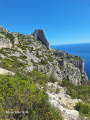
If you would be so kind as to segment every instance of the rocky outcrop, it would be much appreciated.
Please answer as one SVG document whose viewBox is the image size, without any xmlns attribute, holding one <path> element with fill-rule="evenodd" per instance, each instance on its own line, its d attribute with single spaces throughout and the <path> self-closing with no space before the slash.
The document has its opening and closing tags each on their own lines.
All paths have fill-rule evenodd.
<svg viewBox="0 0 90 120">
<path fill-rule="evenodd" d="M 75 110 L 74 109 L 75 104 L 80 101 L 82 100 L 76 99 L 71 99 L 71 98 L 68 94 L 67 96 L 66 89 L 60 86 L 59 86 L 57 82 L 54 83 L 48 83 L 47 86 L 48 86 L 47 89 L 47 93 L 49 97 L 49 101 L 51 104 L 53 106 L 60 110 L 61 113 L 64 119 L 65 120 L 80 120 L 79 112 Z M 57 91 L 58 88 L 58 93 Z"/>
<path fill-rule="evenodd" d="M 8 32 L 8 30 L 4 28 L 0 25 L 0 32 Z"/>
<path fill-rule="evenodd" d="M 85 81 L 89 80 L 88 79 L 88 78 L 85 72 L 84 67 L 84 60 L 80 58 L 81 59 L 75 59 L 77 60 L 73 59 L 70 59 L 69 62 L 73 64 L 75 67 L 79 68 L 81 74 L 82 80 L 82 82 Z M 77 56 L 76 56 L 77 58 L 79 57 Z"/>
<path fill-rule="evenodd" d="M 14 38 L 13 34 L 6 29 L 4 28 L 0 25 L 0 49 L 3 48 L 11 48 L 12 47 L 12 43 L 10 39 L 11 36 Z"/>
<path fill-rule="evenodd" d="M 18 38 L 16 36 L 14 39 L 14 43 L 15 45 L 19 43 L 18 40 Z"/>
<path fill-rule="evenodd" d="M 0 32 L 5 34 L 9 36 L 13 36 L 13 33 L 9 31 L 0 25 Z"/>
<path fill-rule="evenodd" d="M 84 60 L 83 59 L 74 59 L 70 58 L 69 61 L 71 63 L 76 67 L 80 69 L 81 74 L 85 73 L 84 72 Z M 78 56 L 76 57 L 78 58 Z"/>
<path fill-rule="evenodd" d="M 16 74 L 12 72 L 2 68 L 0 68 L 0 74 L 7 75 L 13 75 Z"/>
<path fill-rule="evenodd" d="M 88 79 L 86 74 L 84 70 L 84 60 L 77 56 L 71 55 L 63 51 L 51 49 L 47 40 L 45 37 L 43 30 L 37 29 L 35 31 L 32 35 L 25 35 L 14 32 L 10 32 L 1 26 L 0 27 L 0 48 L 10 48 L 14 50 L 4 51 L 5 52 L 9 52 L 7 53 L 8 57 L 14 56 L 18 58 L 19 61 L 25 64 L 27 64 L 25 70 L 25 71 L 29 72 L 33 70 L 34 68 L 39 71 L 47 75 L 48 76 L 52 76 L 56 78 L 56 79 L 61 81 L 65 79 L 68 79 L 73 83 L 77 85 L 77 84 L 81 84 L 83 81 L 87 81 Z M 1 54 L 2 58 L 4 57 Z M 21 57 L 22 56 L 24 57 Z"/>
<path fill-rule="evenodd" d="M 81 74 L 79 68 L 77 68 L 73 65 L 69 63 L 68 62 L 68 66 L 65 70 L 65 67 L 62 71 L 62 81 L 64 79 L 68 79 L 69 80 L 76 85 L 79 84 L 81 84 L 82 79 L 81 78 Z"/>
<path fill-rule="evenodd" d="M 0 49 L 3 48 L 11 48 L 12 46 L 12 45 L 9 38 L 0 38 Z"/>
<path fill-rule="evenodd" d="M 46 47 L 48 49 L 50 49 L 49 43 L 48 42 L 46 38 L 45 39 L 44 31 L 39 29 L 36 29 L 34 33 L 32 35 L 36 36 L 34 37 L 40 40 Z"/>
<path fill-rule="evenodd" d="M 58 63 L 59 61 L 60 66 L 62 66 L 63 70 L 62 72 L 63 78 L 68 79 L 72 82 L 76 84 L 79 84 L 83 82 L 83 81 L 87 81 L 88 79 L 88 78 L 85 72 L 84 67 L 84 60 L 78 56 L 71 55 L 59 50 L 58 53 L 56 50 L 55 54 L 58 58 Z"/>
<path fill-rule="evenodd" d="M 39 58 L 38 58 L 31 53 L 30 53 L 28 49 L 27 50 L 26 54 L 27 56 L 27 61 L 31 61 L 32 60 L 37 63 L 40 61 Z"/>
</svg>

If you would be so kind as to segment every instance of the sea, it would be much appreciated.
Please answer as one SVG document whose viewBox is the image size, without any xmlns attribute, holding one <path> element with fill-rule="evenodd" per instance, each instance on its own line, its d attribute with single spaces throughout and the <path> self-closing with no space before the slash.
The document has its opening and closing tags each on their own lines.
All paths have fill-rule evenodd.
<svg viewBox="0 0 90 120">
<path fill-rule="evenodd" d="M 84 59 L 85 65 L 85 71 L 87 75 L 89 80 L 90 80 L 90 43 L 83 43 L 79 44 L 70 44 L 56 45 L 52 45 L 50 46 L 51 48 L 64 51 L 73 55 L 77 55 Z"/>
</svg>

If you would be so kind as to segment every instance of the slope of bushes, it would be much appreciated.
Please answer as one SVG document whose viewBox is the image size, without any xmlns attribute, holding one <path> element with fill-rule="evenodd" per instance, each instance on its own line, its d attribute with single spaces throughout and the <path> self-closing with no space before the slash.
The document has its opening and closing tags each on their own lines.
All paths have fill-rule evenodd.
<svg viewBox="0 0 90 120">
<path fill-rule="evenodd" d="M 14 76 L 4 76 L 0 75 L 1 89 L 1 102 L 2 100 L 1 107 L 1 113 L 2 111 L 1 118 L 2 120 L 5 119 L 26 120 L 62 120 L 62 118 L 59 112 L 59 111 L 54 108 L 51 107 L 48 101 L 48 96 L 45 92 L 45 91 L 40 89 L 37 87 L 37 83 L 39 83 L 39 80 L 42 81 L 44 81 L 45 78 L 45 82 L 43 83 L 44 85 L 47 81 L 47 77 L 41 73 L 40 73 L 36 71 L 31 72 L 33 73 L 23 74 L 18 74 Z"/>
<path fill-rule="evenodd" d="M 75 109 L 79 111 L 81 113 L 85 114 L 85 115 L 90 117 L 90 104 L 85 103 L 84 105 L 82 102 L 78 102 L 75 106 Z"/>
<path fill-rule="evenodd" d="M 86 86 L 78 85 L 77 86 L 72 83 L 68 80 L 63 80 L 61 84 L 61 86 L 66 87 L 67 91 L 67 95 L 68 93 L 72 98 L 76 98 L 81 99 L 85 102 L 89 102 L 90 96 L 90 86 Z"/>
<path fill-rule="evenodd" d="M 87 120 L 90 120 L 90 86 L 86 84 L 84 85 L 86 86 L 82 85 L 77 85 L 77 86 L 72 83 L 71 82 L 67 80 L 63 80 L 61 84 L 59 84 L 67 89 L 67 94 L 68 94 L 72 97 L 70 98 L 75 98 L 80 99 L 85 103 L 79 102 L 75 105 L 75 109 L 79 111 L 82 117 L 83 115 L 83 117 L 87 116 Z"/>
</svg>

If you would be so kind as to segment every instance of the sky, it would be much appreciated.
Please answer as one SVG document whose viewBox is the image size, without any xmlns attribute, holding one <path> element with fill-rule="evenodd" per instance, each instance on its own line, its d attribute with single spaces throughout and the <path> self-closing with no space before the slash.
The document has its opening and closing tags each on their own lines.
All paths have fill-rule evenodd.
<svg viewBox="0 0 90 120">
<path fill-rule="evenodd" d="M 34 32 L 36 28 L 37 29 L 43 29 L 46 37 L 50 44 L 51 45 L 67 44 L 82 43 L 90 43 L 90 0 L 0 0 L 0 25 L 12 32 L 17 32 L 25 34 L 30 34 Z"/>
</svg>

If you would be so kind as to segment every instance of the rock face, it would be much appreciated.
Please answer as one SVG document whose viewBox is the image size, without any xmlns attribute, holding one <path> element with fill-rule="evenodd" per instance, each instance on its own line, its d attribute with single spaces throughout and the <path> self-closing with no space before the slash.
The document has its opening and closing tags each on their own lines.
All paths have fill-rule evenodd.
<svg viewBox="0 0 90 120">
<path fill-rule="evenodd" d="M 83 81 L 87 81 L 88 79 L 88 78 L 84 70 L 84 60 L 83 59 L 78 57 L 79 56 L 69 56 L 66 60 L 66 58 L 62 60 L 59 62 L 62 67 L 63 65 L 63 69 L 64 68 L 66 72 L 65 73 L 65 77 L 67 75 L 69 79 L 71 79 L 71 76 L 69 76 L 73 74 L 73 78 L 72 76 L 73 81 L 71 82 L 75 81 L 73 82 L 78 81 L 76 82 L 77 84 L 80 83 L 81 78 L 82 80 Z M 70 71 L 69 69 L 71 66 L 72 70 Z M 68 66 L 68 71 L 66 71 L 66 69 Z M 77 79 L 78 77 L 78 80 L 75 80 L 75 77 Z M 66 74 L 68 74 L 69 71 L 69 75 Z M 74 72 L 75 71 L 77 72 Z"/>
<path fill-rule="evenodd" d="M 15 45 L 19 43 L 18 40 L 18 38 L 16 36 L 14 39 L 14 43 Z"/>
<path fill-rule="evenodd" d="M 43 30 L 38 29 L 37 28 L 33 34 L 35 37 L 36 38 L 40 40 L 47 48 L 48 50 L 50 48 L 49 44 L 46 38 L 45 37 Z"/>
<path fill-rule="evenodd" d="M 0 38 L 0 49 L 3 48 L 11 48 L 12 46 L 12 45 L 10 41 L 11 40 L 7 38 L 7 39 L 4 38 Z"/>
<path fill-rule="evenodd" d="M 11 58 L 9 57 L 13 56 L 17 57 L 17 58 L 21 63 L 25 64 L 25 71 L 29 72 L 33 70 L 34 69 L 43 73 L 47 75 L 48 76 L 52 76 L 56 78 L 57 80 L 61 81 L 65 79 L 67 79 L 71 81 L 73 83 L 77 85 L 77 84 L 81 84 L 83 81 L 87 81 L 88 79 L 86 74 L 84 70 L 84 60 L 77 56 L 71 55 L 65 52 L 58 50 L 51 49 L 49 46 L 49 44 L 45 37 L 43 30 L 36 29 L 34 33 L 32 35 L 28 35 L 20 34 L 16 32 L 10 32 L 6 29 L 1 26 L 0 27 L 0 49 L 1 49 L 4 48 L 11 48 L 12 50 L 6 51 L 3 49 L 3 51 L 1 54 L 1 58 L 4 59 L 3 53 L 8 55 L 5 56 L 8 56 L 10 60 Z M 14 49 L 14 52 L 13 50 Z"/>
<path fill-rule="evenodd" d="M 4 28 L 0 25 L 0 49 L 3 48 L 11 48 L 12 46 L 12 44 L 9 38 L 5 36 L 9 35 L 7 36 L 13 36 L 13 34 L 8 31 L 8 30 Z"/>
</svg>

